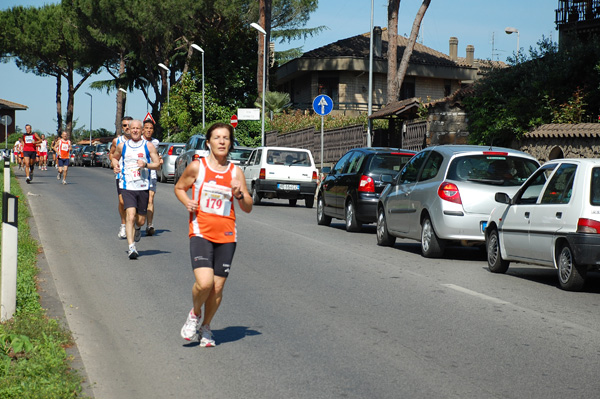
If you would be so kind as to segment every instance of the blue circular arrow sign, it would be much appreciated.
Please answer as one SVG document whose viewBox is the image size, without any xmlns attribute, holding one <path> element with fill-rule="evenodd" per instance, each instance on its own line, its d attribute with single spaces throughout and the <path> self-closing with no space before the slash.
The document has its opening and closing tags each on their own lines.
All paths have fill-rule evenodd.
<svg viewBox="0 0 600 399">
<path fill-rule="evenodd" d="M 322 116 L 329 114 L 333 108 L 333 100 L 329 96 L 321 94 L 316 97 L 313 101 L 313 108 L 316 113 Z"/>
</svg>

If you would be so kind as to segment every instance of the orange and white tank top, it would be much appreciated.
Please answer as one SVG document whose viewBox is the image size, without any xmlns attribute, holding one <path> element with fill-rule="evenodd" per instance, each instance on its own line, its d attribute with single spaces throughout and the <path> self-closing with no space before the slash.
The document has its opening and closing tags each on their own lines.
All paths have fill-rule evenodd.
<svg viewBox="0 0 600 399">
<path fill-rule="evenodd" d="M 198 236 L 215 243 L 229 243 L 237 241 L 237 235 L 231 182 L 235 175 L 235 165 L 230 163 L 225 171 L 215 171 L 208 164 L 205 158 L 200 158 L 199 174 L 192 188 L 192 199 L 199 203 L 195 212 L 190 212 L 189 229 L 189 237 Z"/>
<path fill-rule="evenodd" d="M 69 140 L 64 140 L 60 139 L 58 143 L 59 157 L 61 159 L 66 159 L 70 158 L 69 150 L 70 142 Z"/>
</svg>

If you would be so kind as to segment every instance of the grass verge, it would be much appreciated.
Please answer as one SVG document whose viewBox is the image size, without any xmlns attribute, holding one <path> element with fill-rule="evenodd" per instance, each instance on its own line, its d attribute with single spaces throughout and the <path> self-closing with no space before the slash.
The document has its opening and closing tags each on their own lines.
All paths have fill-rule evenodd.
<svg viewBox="0 0 600 399">
<path fill-rule="evenodd" d="M 17 181 L 11 172 L 11 194 L 18 196 L 18 227 L 17 292 L 16 311 L 13 319 L 0 324 L 0 398 L 6 399 L 19 398 L 83 398 L 82 389 L 83 378 L 70 367 L 71 358 L 67 355 L 66 348 L 73 344 L 71 334 L 57 320 L 47 317 L 45 310 L 41 307 L 36 278 L 38 271 L 36 264 L 39 245 L 31 236 L 27 220 L 30 215 L 26 200 Z M 4 179 L 0 173 L 0 186 L 4 192 Z M 2 205 L 0 200 L 0 211 Z"/>
</svg>

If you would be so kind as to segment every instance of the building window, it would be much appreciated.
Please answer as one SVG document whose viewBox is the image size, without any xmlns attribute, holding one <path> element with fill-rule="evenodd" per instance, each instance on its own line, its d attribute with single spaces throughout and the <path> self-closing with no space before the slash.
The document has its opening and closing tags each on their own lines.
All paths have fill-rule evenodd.
<svg viewBox="0 0 600 399">
<path fill-rule="evenodd" d="M 318 84 L 318 95 L 323 94 L 329 96 L 333 101 L 335 108 L 337 103 L 339 104 L 339 77 L 319 77 Z"/>
<path fill-rule="evenodd" d="M 451 92 L 451 86 L 452 88 L 451 81 L 449 80 L 445 80 L 444 83 L 444 97 L 446 97 L 450 96 Z"/>
<path fill-rule="evenodd" d="M 415 77 L 409 76 L 405 76 L 400 92 L 399 100 L 402 100 L 415 97 Z"/>
</svg>

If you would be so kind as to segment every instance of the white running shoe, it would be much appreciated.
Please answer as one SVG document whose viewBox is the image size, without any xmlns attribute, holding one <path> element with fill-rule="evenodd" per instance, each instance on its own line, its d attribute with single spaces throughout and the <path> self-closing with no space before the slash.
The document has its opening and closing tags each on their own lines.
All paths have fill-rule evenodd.
<svg viewBox="0 0 600 399">
<path fill-rule="evenodd" d="M 125 239 L 127 238 L 126 233 L 126 227 L 125 225 L 121 225 L 118 234 L 118 238 Z"/>
<path fill-rule="evenodd" d="M 141 237 L 141 228 L 135 228 L 135 232 L 134 239 L 135 242 L 139 242 Z"/>
<path fill-rule="evenodd" d="M 57 180 L 60 180 L 61 179 L 61 175 L 60 171 L 57 175 Z"/>
<path fill-rule="evenodd" d="M 216 346 L 215 343 L 214 339 L 212 337 L 212 333 L 209 325 L 202 325 L 200 329 L 201 335 L 200 346 L 203 347 L 212 347 Z"/>
<path fill-rule="evenodd" d="M 200 321 L 200 316 L 195 315 L 193 308 L 192 308 L 187 317 L 186 321 L 181 330 L 181 337 L 188 341 L 194 341 L 198 339 L 198 325 Z"/>
<path fill-rule="evenodd" d="M 139 255 L 135 247 L 136 246 L 133 246 L 129 248 L 128 255 L 129 259 L 137 259 Z"/>
<path fill-rule="evenodd" d="M 64 185 L 68 184 L 67 183 L 66 180 L 63 180 L 62 183 Z"/>
</svg>

